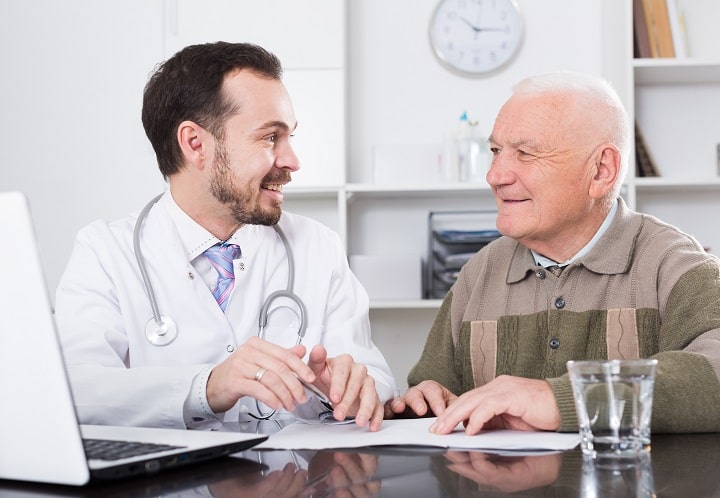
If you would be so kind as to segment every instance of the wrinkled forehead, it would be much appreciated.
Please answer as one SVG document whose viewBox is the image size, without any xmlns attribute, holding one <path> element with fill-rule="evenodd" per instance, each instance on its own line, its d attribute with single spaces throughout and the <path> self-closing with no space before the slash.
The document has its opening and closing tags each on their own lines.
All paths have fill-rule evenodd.
<svg viewBox="0 0 720 498">
<path fill-rule="evenodd" d="M 581 104 L 577 98 L 557 92 L 544 92 L 529 94 L 515 94 L 503 105 L 498 114 L 492 134 L 494 140 L 523 141 L 541 142 L 561 140 L 582 141 L 587 138 L 585 131 L 586 125 L 582 117 Z"/>
</svg>

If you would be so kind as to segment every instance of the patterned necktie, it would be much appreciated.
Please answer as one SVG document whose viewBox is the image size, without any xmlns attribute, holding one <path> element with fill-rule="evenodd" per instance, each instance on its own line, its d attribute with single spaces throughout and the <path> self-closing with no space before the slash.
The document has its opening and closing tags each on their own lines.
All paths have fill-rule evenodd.
<svg viewBox="0 0 720 498">
<path fill-rule="evenodd" d="M 240 251 L 240 247 L 235 244 L 229 244 L 223 243 L 211 247 L 205 251 L 205 254 L 211 264 L 218 273 L 217 283 L 212 293 L 224 313 L 227 305 L 227 300 L 234 286 L 234 280 L 233 261 L 238 255 Z"/>
<path fill-rule="evenodd" d="M 547 270 L 553 274 L 554 275 L 559 277 L 563 271 L 565 267 L 557 265 L 552 265 L 554 266 L 549 266 L 545 268 Z"/>
</svg>

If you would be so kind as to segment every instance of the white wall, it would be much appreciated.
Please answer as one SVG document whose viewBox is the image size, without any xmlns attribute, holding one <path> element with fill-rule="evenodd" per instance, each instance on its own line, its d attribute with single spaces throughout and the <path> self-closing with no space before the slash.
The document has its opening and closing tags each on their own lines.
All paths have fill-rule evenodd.
<svg viewBox="0 0 720 498">
<path fill-rule="evenodd" d="M 677 0 L 678 7 L 682 14 L 685 22 L 688 53 L 688 56 L 696 59 L 715 62 L 720 58 L 720 43 L 718 43 L 717 21 L 720 17 L 720 3 L 716 0 Z"/>
<path fill-rule="evenodd" d="M 69 256 L 75 233 L 82 226 L 100 217 L 113 219 L 141 206 L 144 201 L 163 188 L 162 178 L 157 168 L 151 146 L 145 137 L 140 121 L 142 89 L 151 70 L 162 58 L 162 2 L 99 2 L 92 0 L 44 1 L 32 0 L 17 2 L 3 0 L 0 21 L 0 63 L 2 70 L 0 81 L 0 148 L 2 155 L 0 191 L 19 189 L 29 196 L 41 252 L 52 294 Z"/>
</svg>

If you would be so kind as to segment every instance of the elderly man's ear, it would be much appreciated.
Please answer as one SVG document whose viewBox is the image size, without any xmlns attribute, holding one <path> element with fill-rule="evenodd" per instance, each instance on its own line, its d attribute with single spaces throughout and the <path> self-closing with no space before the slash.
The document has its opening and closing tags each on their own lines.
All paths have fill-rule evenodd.
<svg viewBox="0 0 720 498">
<path fill-rule="evenodd" d="M 594 159 L 592 180 L 589 193 L 590 197 L 595 198 L 601 198 L 614 188 L 614 186 L 619 177 L 621 165 L 621 154 L 617 148 L 608 144 L 599 148 Z"/>
</svg>

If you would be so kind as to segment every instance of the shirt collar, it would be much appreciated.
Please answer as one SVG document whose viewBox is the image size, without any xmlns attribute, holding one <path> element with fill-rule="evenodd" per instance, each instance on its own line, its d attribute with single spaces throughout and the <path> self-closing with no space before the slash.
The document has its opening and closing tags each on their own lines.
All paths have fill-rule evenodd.
<svg viewBox="0 0 720 498">
<path fill-rule="evenodd" d="M 616 199 L 613 203 L 611 209 L 601 225 L 589 242 L 572 257 L 561 263 L 556 262 L 534 251 L 531 251 L 534 259 L 537 264 L 543 267 L 556 266 L 564 267 L 576 260 L 589 253 L 609 227 L 618 209 L 618 200 Z"/>
<path fill-rule="evenodd" d="M 629 209 L 622 198 L 617 198 L 614 209 L 614 214 L 610 213 L 603 224 L 608 223 L 606 227 L 600 227 L 603 231 L 584 254 L 580 261 L 578 256 L 572 259 L 595 273 L 604 274 L 617 274 L 626 272 L 629 268 L 634 254 L 636 240 L 643 223 L 643 217 L 638 215 Z M 531 251 L 521 244 L 517 243 L 511 261 L 507 279 L 507 283 L 513 283 L 524 279 L 529 272 L 534 272 L 538 264 L 535 260 Z"/>
<path fill-rule="evenodd" d="M 210 247 L 219 243 L 223 242 L 213 235 L 207 230 L 192 219 L 188 214 L 184 212 L 174 200 L 169 189 L 162 198 L 160 202 L 164 205 L 172 221 L 175 226 L 189 261 L 191 261 L 203 253 Z M 237 231 L 227 241 L 231 243 L 236 243 Z"/>
<path fill-rule="evenodd" d="M 629 210 L 622 198 L 618 198 L 618 211 L 603 236 L 597 242 L 593 250 L 583 257 L 582 262 L 586 267 L 597 273 L 606 274 L 624 273 L 630 269 L 635 253 L 637 240 L 645 220 L 645 216 Z"/>
</svg>

